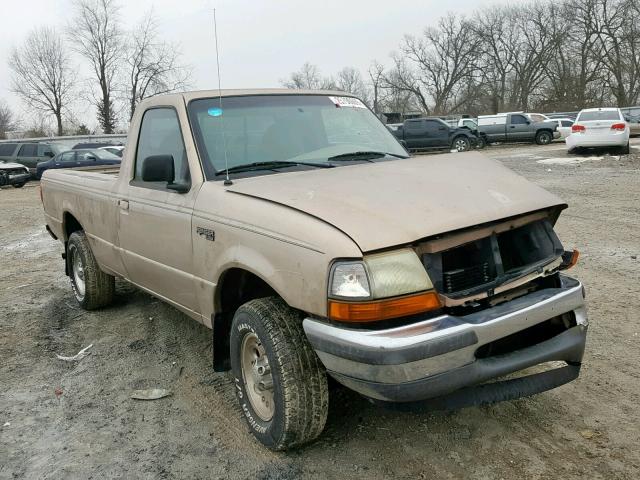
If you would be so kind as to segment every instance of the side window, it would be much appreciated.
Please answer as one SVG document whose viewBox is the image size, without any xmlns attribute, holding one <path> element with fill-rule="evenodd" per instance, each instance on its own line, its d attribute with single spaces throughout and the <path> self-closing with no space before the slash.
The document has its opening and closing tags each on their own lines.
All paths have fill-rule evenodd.
<svg viewBox="0 0 640 480">
<path fill-rule="evenodd" d="M 426 120 L 424 126 L 426 131 L 430 132 L 434 132 L 438 130 L 442 125 L 443 127 L 442 123 L 432 120 Z"/>
<path fill-rule="evenodd" d="M 75 162 L 75 152 L 71 151 L 63 153 L 60 157 L 60 162 L 63 163 Z"/>
<path fill-rule="evenodd" d="M 410 120 L 412 121 L 407 121 L 405 124 L 406 129 L 412 131 L 418 131 L 423 130 L 425 129 L 424 122 L 423 120 Z"/>
<path fill-rule="evenodd" d="M 12 156 L 15 150 L 16 150 L 17 144 L 13 143 L 7 143 L 3 144 L 0 144 L 0 156 Z"/>
<path fill-rule="evenodd" d="M 53 152 L 50 146 L 45 144 L 39 144 L 37 147 L 37 156 L 40 157 L 54 157 Z"/>
<path fill-rule="evenodd" d="M 145 112 L 141 125 L 136 155 L 134 180 L 142 182 L 142 163 L 147 157 L 157 155 L 170 155 L 174 158 L 175 183 L 186 183 L 190 181 L 190 176 L 186 152 L 176 111 L 171 108 L 153 108 Z"/>
<path fill-rule="evenodd" d="M 23 145 L 22 145 L 18 153 L 18 157 L 36 157 L 37 155 L 37 144 L 25 144 Z"/>
<path fill-rule="evenodd" d="M 511 124 L 527 124 L 527 118 L 522 115 L 512 115 L 511 118 Z"/>
<path fill-rule="evenodd" d="M 571 127 L 573 124 L 573 122 L 567 120 L 563 120 L 562 122 L 561 120 L 562 127 Z"/>
</svg>

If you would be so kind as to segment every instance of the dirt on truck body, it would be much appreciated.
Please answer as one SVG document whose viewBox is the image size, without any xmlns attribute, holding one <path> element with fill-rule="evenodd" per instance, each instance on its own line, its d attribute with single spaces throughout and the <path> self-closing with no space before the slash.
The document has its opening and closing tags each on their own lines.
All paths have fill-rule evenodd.
<svg viewBox="0 0 640 480">
<path fill-rule="evenodd" d="M 586 341 L 587 321 L 582 284 L 560 272 L 575 264 L 578 252 L 565 251 L 553 228 L 565 202 L 479 154 L 449 154 L 431 158 L 409 158 L 402 146 L 360 100 L 340 91 L 234 90 L 223 92 L 223 104 L 214 92 L 197 92 L 154 97 L 141 103 L 132 122 L 127 149 L 117 176 L 88 172 L 46 171 L 41 184 L 47 228 L 64 245 L 65 268 L 77 300 L 84 309 L 107 308 L 114 296 L 114 277 L 120 277 L 172 305 L 213 330 L 213 361 L 216 371 L 231 369 L 239 405 L 255 437 L 271 449 L 286 449 L 315 439 L 324 429 L 329 400 L 327 375 L 375 402 L 388 405 L 413 403 L 452 406 L 486 403 L 538 393 L 577 378 Z M 553 363 L 551 367 L 537 374 L 494 381 L 532 366 Z"/>
</svg>

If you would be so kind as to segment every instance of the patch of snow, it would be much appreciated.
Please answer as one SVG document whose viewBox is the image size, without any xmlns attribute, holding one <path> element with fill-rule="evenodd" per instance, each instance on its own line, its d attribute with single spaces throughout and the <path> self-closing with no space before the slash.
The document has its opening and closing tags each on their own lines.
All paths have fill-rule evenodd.
<svg viewBox="0 0 640 480">
<path fill-rule="evenodd" d="M 560 157 L 537 160 L 537 163 L 547 165 L 555 164 L 560 165 L 574 165 L 590 161 L 600 161 L 605 157 L 599 156 L 593 156 L 591 157 Z"/>
</svg>

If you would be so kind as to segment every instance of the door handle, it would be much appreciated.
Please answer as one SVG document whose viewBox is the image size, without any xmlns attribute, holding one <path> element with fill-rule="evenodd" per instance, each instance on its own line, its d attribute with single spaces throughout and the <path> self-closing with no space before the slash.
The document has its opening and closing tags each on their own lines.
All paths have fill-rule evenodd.
<svg viewBox="0 0 640 480">
<path fill-rule="evenodd" d="M 511 125 L 510 128 L 515 128 L 515 126 L 513 125 Z"/>
<path fill-rule="evenodd" d="M 118 205 L 121 209 L 126 210 L 130 209 L 129 208 L 129 202 L 126 200 L 120 200 L 119 198 L 118 203 Z"/>
</svg>

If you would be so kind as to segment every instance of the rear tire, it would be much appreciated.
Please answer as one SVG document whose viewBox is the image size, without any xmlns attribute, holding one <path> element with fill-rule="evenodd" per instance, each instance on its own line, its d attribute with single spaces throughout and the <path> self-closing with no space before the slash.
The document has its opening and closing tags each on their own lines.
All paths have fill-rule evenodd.
<svg viewBox="0 0 640 480">
<path fill-rule="evenodd" d="M 487 143 L 484 137 L 482 136 L 478 136 L 477 139 L 476 149 L 484 149 L 487 145 Z"/>
<path fill-rule="evenodd" d="M 535 140 L 538 145 L 546 145 L 550 144 L 553 139 L 553 137 L 551 133 L 547 131 L 541 131 L 536 134 Z"/>
<path fill-rule="evenodd" d="M 620 154 L 625 155 L 629 154 L 630 152 L 630 146 L 629 141 L 626 145 L 626 146 L 620 148 Z"/>
<path fill-rule="evenodd" d="M 13 184 L 13 187 L 16 188 L 20 188 L 24 187 L 25 183 L 21 183 L 19 184 Z"/>
<path fill-rule="evenodd" d="M 100 269 L 92 252 L 84 231 L 76 231 L 70 235 L 67 247 L 67 254 L 68 270 L 74 295 L 82 308 L 86 310 L 92 310 L 104 307 L 112 303 L 115 289 L 115 278 Z"/>
<path fill-rule="evenodd" d="M 232 324 L 230 338 L 231 363 L 237 397 L 251 431 L 262 444 L 273 450 L 283 450 L 309 442 L 318 437 L 324 428 L 327 416 L 329 399 L 326 373 L 323 366 L 306 338 L 302 326 L 302 316 L 277 296 L 248 301 L 236 311 Z"/>
</svg>

